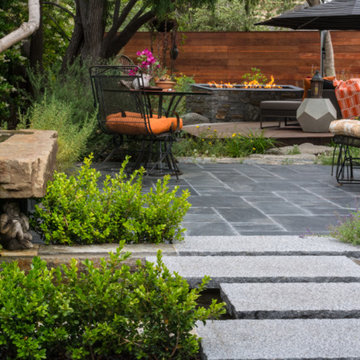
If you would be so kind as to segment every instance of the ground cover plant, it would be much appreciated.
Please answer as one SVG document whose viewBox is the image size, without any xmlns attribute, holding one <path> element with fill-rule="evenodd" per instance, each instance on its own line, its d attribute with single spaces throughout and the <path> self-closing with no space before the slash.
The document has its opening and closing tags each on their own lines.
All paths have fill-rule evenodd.
<svg viewBox="0 0 360 360">
<path fill-rule="evenodd" d="M 191 206 L 187 199 L 190 195 L 188 190 L 184 190 L 181 195 L 177 196 L 178 187 L 176 185 L 172 191 L 168 185 L 171 176 L 166 176 L 162 179 L 158 179 L 155 189 L 151 188 L 149 192 L 143 193 L 142 182 L 145 169 L 138 169 L 128 176 L 125 170 L 129 157 L 123 162 L 119 172 L 113 179 L 108 175 L 101 185 L 100 181 L 101 173 L 95 169 L 91 167 L 92 156 L 88 156 L 77 174 L 69 176 L 60 172 L 55 172 L 53 181 L 48 183 L 46 195 L 36 207 L 32 219 L 32 225 L 42 237 L 46 243 L 73 245 L 117 242 L 122 239 L 128 243 L 147 242 L 151 243 L 170 242 L 174 240 L 182 240 L 184 231 L 181 227 L 181 223 L 187 211 Z"/>
<path fill-rule="evenodd" d="M 106 144 L 107 142 L 100 135 L 96 133 L 97 127 L 97 110 L 94 106 L 87 65 L 76 61 L 71 67 L 70 65 L 65 73 L 61 73 L 59 64 L 56 64 L 40 75 L 29 70 L 29 76 L 34 95 L 32 105 L 25 114 L 19 114 L 20 121 L 17 129 L 28 128 L 43 130 L 56 130 L 58 134 L 58 142 L 57 165 L 58 170 L 65 170 L 71 167 L 77 161 L 96 149 L 97 144 L 102 141 Z"/>
<path fill-rule="evenodd" d="M 360 212 L 357 211 L 350 214 L 340 221 L 338 226 L 331 227 L 331 235 L 339 240 L 344 242 L 351 243 L 354 245 L 360 245 Z"/>
<path fill-rule="evenodd" d="M 187 282 L 177 274 L 170 273 L 163 263 L 159 251 L 156 264 L 137 262 L 135 271 L 130 271 L 130 267 L 123 263 L 131 254 L 122 252 L 123 242 L 115 253 L 110 255 L 110 260 L 102 260 L 98 268 L 89 260 L 83 261 L 84 270 L 79 271 L 79 265 L 76 260 L 72 260 L 71 265 L 48 269 L 46 262 L 37 257 L 33 259 L 32 266 L 28 273 L 24 273 L 15 262 L 1 264 L 0 281 L 0 358 L 6 360 L 20 359 L 33 360 L 47 359 L 51 360 L 82 359 L 102 360 L 107 359 L 121 360 L 150 359 L 194 359 L 198 352 L 199 346 L 197 337 L 190 332 L 199 320 L 204 322 L 210 317 L 217 317 L 224 312 L 224 304 L 213 301 L 209 308 L 198 307 L 196 301 L 209 279 L 205 277 L 198 288 L 190 290 Z"/>
<path fill-rule="evenodd" d="M 245 157 L 255 153 L 264 154 L 269 149 L 276 145 L 274 139 L 264 137 L 263 133 L 256 133 L 250 132 L 247 134 L 233 133 L 230 138 L 220 138 L 217 133 L 216 129 L 211 131 L 210 126 L 206 131 L 201 133 L 196 137 L 183 134 L 181 139 L 176 143 L 174 144 L 173 151 L 176 156 L 187 156 L 226 157 L 230 157 L 234 158 L 241 157 Z"/>
</svg>

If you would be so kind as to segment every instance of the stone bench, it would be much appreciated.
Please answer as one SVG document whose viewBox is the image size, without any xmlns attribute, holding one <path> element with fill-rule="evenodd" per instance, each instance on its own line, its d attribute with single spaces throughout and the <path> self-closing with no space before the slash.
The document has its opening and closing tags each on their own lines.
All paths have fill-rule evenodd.
<svg viewBox="0 0 360 360">
<path fill-rule="evenodd" d="M 337 120 L 330 122 L 329 131 L 334 134 L 333 140 L 336 145 L 333 153 L 332 168 L 332 175 L 335 164 L 336 151 L 338 150 L 338 155 L 337 155 L 335 176 L 338 183 L 341 184 L 351 183 L 358 184 L 360 183 L 360 178 L 356 178 L 354 172 L 355 169 L 360 169 L 360 159 L 353 156 L 351 151 L 351 147 L 360 147 L 360 120 L 343 119 Z"/>
</svg>

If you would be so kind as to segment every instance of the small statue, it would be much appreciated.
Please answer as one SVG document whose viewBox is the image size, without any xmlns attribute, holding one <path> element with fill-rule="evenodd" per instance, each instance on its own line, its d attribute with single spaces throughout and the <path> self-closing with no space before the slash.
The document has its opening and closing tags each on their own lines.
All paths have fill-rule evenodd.
<svg viewBox="0 0 360 360">
<path fill-rule="evenodd" d="M 14 202 L 6 202 L 3 207 L 3 212 L 0 216 L 0 243 L 5 249 L 10 250 L 15 250 L 32 248 L 33 244 L 31 243 L 32 237 L 31 233 L 29 231 L 29 221 L 27 217 L 21 212 L 18 203 Z"/>
</svg>

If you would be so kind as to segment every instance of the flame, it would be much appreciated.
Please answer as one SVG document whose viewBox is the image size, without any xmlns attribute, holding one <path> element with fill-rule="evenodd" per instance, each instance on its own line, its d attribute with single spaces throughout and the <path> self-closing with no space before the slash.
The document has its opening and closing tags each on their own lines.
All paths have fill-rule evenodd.
<svg viewBox="0 0 360 360">
<path fill-rule="evenodd" d="M 271 79 L 268 83 L 264 84 L 260 84 L 258 81 L 254 80 L 240 84 L 243 88 L 281 88 L 281 86 L 276 85 L 275 82 L 273 75 L 271 75 Z M 208 83 L 211 87 L 220 88 L 233 88 L 238 84 L 229 82 L 227 83 L 222 83 L 224 82 L 216 83 L 215 81 L 208 82 Z"/>
<path fill-rule="evenodd" d="M 275 86 L 274 79 L 273 75 L 271 75 L 271 81 L 266 84 L 265 83 L 265 88 L 270 88 Z"/>
<path fill-rule="evenodd" d="M 229 83 L 231 82 L 226 83 L 220 82 L 221 83 L 217 83 L 214 81 L 210 81 L 212 82 L 208 82 L 208 85 L 212 86 L 210 87 L 223 88 L 232 88 L 236 85 L 234 84 Z"/>
</svg>

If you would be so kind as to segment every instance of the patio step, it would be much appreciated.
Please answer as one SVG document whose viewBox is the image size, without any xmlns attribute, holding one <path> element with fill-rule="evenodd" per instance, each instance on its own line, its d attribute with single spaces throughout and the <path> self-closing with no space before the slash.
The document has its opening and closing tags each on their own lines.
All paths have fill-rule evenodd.
<svg viewBox="0 0 360 360">
<path fill-rule="evenodd" d="M 359 359 L 360 349 L 360 343 L 358 339 L 360 324 L 360 319 L 296 319 L 294 320 L 240 320 L 208 321 L 206 325 L 199 323 L 196 332 L 202 339 L 201 345 L 202 349 L 202 360 L 242 360 L 275 359 L 280 360 L 299 359 Z"/>
<path fill-rule="evenodd" d="M 242 319 L 264 319 L 325 318 L 360 318 L 360 283 L 260 283 L 256 284 L 252 283 L 244 284 L 220 284 L 221 294 L 222 299 L 226 302 L 229 313 L 233 318 Z"/>
<path fill-rule="evenodd" d="M 340 242 L 332 237 L 308 236 L 304 237 L 298 236 L 285 236 L 253 235 L 251 236 L 187 236 L 183 242 L 174 244 L 174 246 L 178 253 L 183 256 L 224 256 L 247 255 L 343 255 L 355 257 L 360 257 L 360 247 Z"/>
<path fill-rule="evenodd" d="M 191 287 L 194 287 L 200 283 L 202 278 L 206 275 L 210 276 L 211 278 L 208 288 L 218 288 L 221 283 L 259 283 L 270 282 L 274 283 L 303 282 L 360 282 L 360 267 L 347 257 L 343 256 L 164 256 L 163 261 L 170 271 L 174 271 L 183 277 L 187 279 Z M 146 260 L 152 262 L 156 262 L 156 257 L 147 257 Z"/>
</svg>

